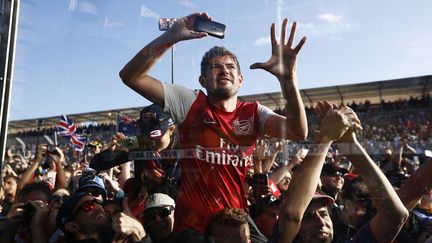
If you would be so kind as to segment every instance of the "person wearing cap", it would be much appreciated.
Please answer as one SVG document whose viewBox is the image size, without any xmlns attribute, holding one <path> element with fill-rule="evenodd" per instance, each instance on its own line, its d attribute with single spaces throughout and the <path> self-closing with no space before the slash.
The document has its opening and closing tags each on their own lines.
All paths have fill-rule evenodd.
<svg viewBox="0 0 432 243">
<path fill-rule="evenodd" d="M 57 225 L 65 234 L 65 238 L 66 242 L 111 242 L 113 235 L 111 220 L 108 215 L 104 210 L 102 205 L 103 201 L 91 195 L 81 192 L 77 192 L 70 197 L 64 199 L 63 203 L 58 212 L 56 219 Z"/>
<path fill-rule="evenodd" d="M 97 172 L 89 168 L 89 170 L 88 171 L 81 175 L 80 179 L 79 177 L 77 192 L 83 192 L 87 194 L 92 195 L 102 200 L 106 199 L 107 195 L 107 193 L 104 182 L 102 178 L 95 174 Z"/>
<path fill-rule="evenodd" d="M 123 190 L 128 194 L 129 201 L 129 205 L 134 213 L 134 216 L 138 218 L 142 212 L 146 194 L 164 193 L 175 199 L 177 195 L 177 182 L 180 176 L 180 169 L 177 162 L 179 155 L 175 150 L 177 147 L 177 140 L 176 127 L 172 119 L 168 114 L 163 112 L 162 108 L 153 104 L 142 109 L 140 113 L 140 117 L 137 121 L 139 132 L 136 137 L 136 143 L 133 148 L 122 147 L 131 139 L 121 134 L 116 134 L 112 148 L 103 151 L 95 156 L 91 162 L 90 167 L 99 171 L 108 169 L 114 166 L 134 160 L 135 177 L 127 180 L 124 184 Z"/>
<path fill-rule="evenodd" d="M 395 238 L 408 216 L 408 212 L 385 176 L 362 147 L 355 137 L 354 127 L 361 129 L 360 121 L 352 109 L 344 106 L 337 106 L 327 102 L 319 102 L 316 110 L 321 119 L 320 130 L 315 140 L 320 142 L 313 147 L 295 173 L 278 222 L 278 229 L 271 242 L 291 242 L 295 240 L 302 242 L 332 242 L 333 236 L 332 223 L 328 214 L 328 210 L 322 205 L 311 208 L 308 214 L 307 208 L 313 205 L 315 190 L 319 181 L 319 176 L 329 147 L 333 141 L 337 141 L 341 153 L 349 158 L 357 172 L 363 179 L 371 195 L 377 213 L 365 224 L 360 227 L 354 237 L 346 240 L 353 242 L 392 242 Z M 353 122 L 341 130 L 338 123 L 345 124 L 349 121 Z M 314 220 L 312 225 L 307 225 L 309 219 Z M 312 237 L 302 237 L 302 232 Z M 339 116 L 346 117 L 341 120 L 335 118 Z M 339 132 L 329 133 L 328 129 Z M 334 202 L 329 202 L 328 205 Z"/>
<path fill-rule="evenodd" d="M 174 217 L 175 203 L 172 198 L 165 194 L 160 193 L 156 193 L 149 196 L 146 201 L 145 208 L 142 215 L 144 222 L 144 228 L 149 237 L 142 242 L 149 243 L 159 243 L 180 242 L 182 241 L 177 241 L 175 233 L 173 233 L 174 223 Z"/>
<path fill-rule="evenodd" d="M 344 184 L 344 177 L 348 172 L 348 170 L 338 165 L 333 162 L 328 162 L 324 164 L 321 174 L 320 178 L 321 182 L 321 189 L 323 193 L 332 197 L 337 201 L 338 196 L 341 191 Z"/>
<path fill-rule="evenodd" d="M 181 177 L 180 193 L 177 199 L 176 217 L 194 219 L 176 221 L 176 231 L 184 231 L 190 229 L 202 235 L 213 214 L 226 207 L 247 208 L 246 192 L 243 186 L 248 167 L 252 160 L 252 156 L 256 140 L 260 133 L 274 137 L 301 141 L 307 137 L 308 129 L 304 106 L 298 89 L 296 71 L 296 58 L 307 38 L 302 38 L 297 46 L 293 46 L 296 24 L 294 22 L 287 43 L 285 39 L 288 22 L 286 18 L 282 25 L 281 44 L 276 39 L 275 26 L 271 26 L 271 34 L 273 52 L 268 62 L 252 64 L 250 68 L 267 70 L 279 80 L 284 98 L 286 102 L 285 116 L 277 114 L 270 109 L 256 102 L 243 102 L 238 100 L 238 92 L 244 82 L 237 57 L 224 47 L 216 46 L 207 51 L 202 58 L 199 84 L 206 90 L 207 94 L 199 90 L 193 90 L 182 86 L 164 83 L 148 75 L 151 69 L 172 45 L 180 41 L 206 37 L 207 33 L 194 31 L 193 27 L 197 18 L 212 19 L 207 13 L 195 13 L 177 20 L 172 27 L 148 45 L 130 60 L 120 72 L 120 76 L 123 82 L 145 98 L 162 107 L 164 111 L 169 112 L 179 128 L 179 146 L 184 155 L 181 159 L 182 172 Z"/>
</svg>

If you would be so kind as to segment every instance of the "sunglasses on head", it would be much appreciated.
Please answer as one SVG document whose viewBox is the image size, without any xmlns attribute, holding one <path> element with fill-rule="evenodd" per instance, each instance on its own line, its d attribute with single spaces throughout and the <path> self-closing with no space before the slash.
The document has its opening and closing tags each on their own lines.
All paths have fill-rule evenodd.
<svg viewBox="0 0 432 243">
<path fill-rule="evenodd" d="M 169 216 L 173 210 L 173 208 L 169 206 L 170 207 L 166 207 L 155 209 L 150 209 L 148 210 L 143 213 L 143 217 L 144 221 L 148 221 L 146 222 L 152 221 L 156 218 L 156 214 L 157 216 L 158 214 L 159 218 L 163 219 Z"/>
</svg>

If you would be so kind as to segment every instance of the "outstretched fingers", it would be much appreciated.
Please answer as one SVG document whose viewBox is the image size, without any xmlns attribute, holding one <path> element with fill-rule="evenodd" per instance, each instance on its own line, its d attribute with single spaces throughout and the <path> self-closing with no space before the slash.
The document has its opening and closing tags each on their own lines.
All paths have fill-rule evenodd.
<svg viewBox="0 0 432 243">
<path fill-rule="evenodd" d="M 283 21 L 282 25 L 281 34 L 280 42 L 281 44 L 285 43 L 286 33 L 286 31 L 288 20 L 285 18 Z"/>
</svg>

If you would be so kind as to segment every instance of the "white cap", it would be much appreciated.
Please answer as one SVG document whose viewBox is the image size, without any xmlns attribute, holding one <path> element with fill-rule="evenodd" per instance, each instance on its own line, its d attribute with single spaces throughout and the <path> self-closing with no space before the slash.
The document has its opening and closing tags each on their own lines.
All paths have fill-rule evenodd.
<svg viewBox="0 0 432 243">
<path fill-rule="evenodd" d="M 155 207 L 159 207 L 170 206 L 175 207 L 175 201 L 169 196 L 165 194 L 160 193 L 156 193 L 149 196 L 146 201 L 145 208 L 144 210 Z"/>
</svg>

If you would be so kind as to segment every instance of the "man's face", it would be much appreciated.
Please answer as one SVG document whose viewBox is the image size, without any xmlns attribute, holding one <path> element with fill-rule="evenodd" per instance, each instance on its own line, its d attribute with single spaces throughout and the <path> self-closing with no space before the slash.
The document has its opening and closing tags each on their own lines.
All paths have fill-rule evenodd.
<svg viewBox="0 0 432 243">
<path fill-rule="evenodd" d="M 12 178 L 9 178 L 4 181 L 4 193 L 7 195 L 11 195 L 15 193 L 17 189 L 17 184 L 16 180 Z"/>
<path fill-rule="evenodd" d="M 326 175 L 322 175 L 321 178 L 322 186 L 333 192 L 340 192 L 344 184 L 344 179 L 342 173 L 338 172 L 335 172 L 337 173 Z"/>
<path fill-rule="evenodd" d="M 238 92 L 241 85 L 243 81 L 243 77 L 240 73 L 235 61 L 229 56 L 215 56 L 210 60 L 207 72 L 205 77 L 201 76 L 200 81 L 201 85 L 206 89 L 209 96 L 215 97 L 221 99 L 226 99 L 235 96 Z"/>
<path fill-rule="evenodd" d="M 303 219 L 301 223 L 301 227 L 299 232 L 297 238 L 300 242 L 331 242 L 333 238 L 333 225 L 327 208 L 319 204 L 311 202 L 304 215 Z"/>
<path fill-rule="evenodd" d="M 150 208 L 144 211 L 143 220 L 144 218 L 145 229 L 149 234 L 150 237 L 154 240 L 163 240 L 168 238 L 173 231 L 174 223 L 174 209 L 170 206 L 163 207 L 158 207 Z"/>
<path fill-rule="evenodd" d="M 107 214 L 104 210 L 102 206 L 102 201 L 90 195 L 87 195 L 80 199 L 77 205 L 79 205 L 75 210 L 74 217 L 72 221 L 79 227 L 79 231 L 89 234 L 101 232 L 102 230 L 106 230 L 111 229 L 111 221 Z"/>
</svg>

